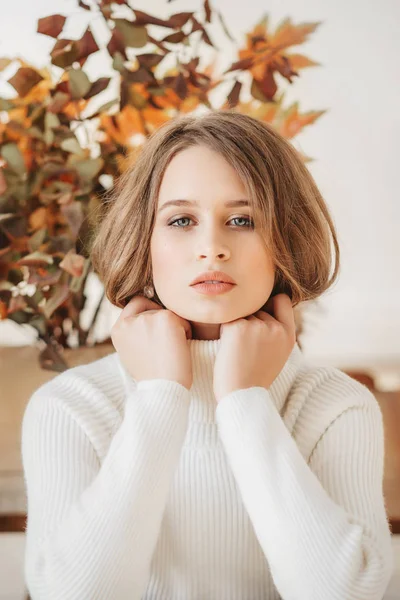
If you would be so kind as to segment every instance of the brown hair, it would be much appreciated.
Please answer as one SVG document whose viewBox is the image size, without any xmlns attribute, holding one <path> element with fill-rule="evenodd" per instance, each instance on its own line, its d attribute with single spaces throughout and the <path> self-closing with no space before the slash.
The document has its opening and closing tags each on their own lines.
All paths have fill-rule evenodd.
<svg viewBox="0 0 400 600">
<path fill-rule="evenodd" d="M 191 146 L 204 145 L 220 153 L 237 172 L 242 180 L 252 206 L 255 228 L 259 230 L 274 260 L 276 276 L 272 296 L 282 292 L 291 296 L 293 305 L 318 297 L 334 283 L 338 275 L 340 254 L 335 228 L 327 207 L 314 180 L 297 150 L 269 124 L 231 109 L 213 109 L 202 115 L 187 115 L 175 117 L 152 133 L 143 145 L 136 159 L 119 178 L 110 195 L 104 202 L 91 239 L 89 255 L 94 269 L 105 286 L 105 294 L 111 303 L 121 308 L 136 294 L 143 294 L 144 285 L 152 283 L 151 268 L 150 242 L 158 201 L 158 193 L 164 171 L 175 154 Z M 331 244 L 331 236 L 335 252 L 335 261 L 332 276 L 330 272 L 333 260 Z M 155 291 L 154 301 L 162 304 Z"/>
</svg>

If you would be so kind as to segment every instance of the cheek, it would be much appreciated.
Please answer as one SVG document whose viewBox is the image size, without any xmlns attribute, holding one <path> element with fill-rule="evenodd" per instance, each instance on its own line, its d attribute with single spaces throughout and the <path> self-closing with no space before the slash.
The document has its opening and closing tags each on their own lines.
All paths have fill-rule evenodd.
<svg viewBox="0 0 400 600">
<path fill-rule="evenodd" d="M 169 276 L 171 269 L 180 264 L 183 256 L 181 252 L 177 250 L 174 244 L 166 240 L 160 235 L 156 235 L 152 237 L 151 248 L 151 253 L 153 266 L 153 270 L 161 277 Z"/>
</svg>

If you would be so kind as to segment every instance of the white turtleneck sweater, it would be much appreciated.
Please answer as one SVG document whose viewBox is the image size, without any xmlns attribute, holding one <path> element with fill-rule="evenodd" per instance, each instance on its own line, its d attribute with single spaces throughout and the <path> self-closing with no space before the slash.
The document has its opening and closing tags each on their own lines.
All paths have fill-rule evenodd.
<svg viewBox="0 0 400 600">
<path fill-rule="evenodd" d="M 254 387 L 233 391 L 217 404 L 213 392 L 213 371 L 219 340 L 189 340 L 193 369 L 193 384 L 190 390 L 175 381 L 158 379 L 135 382 L 124 368 L 117 353 L 65 371 L 40 387 L 29 399 L 22 423 L 22 452 L 28 508 L 24 575 L 32 600 L 285 600 L 381 600 L 394 570 L 391 540 L 383 493 L 384 442 L 382 414 L 374 395 L 363 385 L 336 368 L 308 366 L 298 344 L 270 388 Z"/>
</svg>

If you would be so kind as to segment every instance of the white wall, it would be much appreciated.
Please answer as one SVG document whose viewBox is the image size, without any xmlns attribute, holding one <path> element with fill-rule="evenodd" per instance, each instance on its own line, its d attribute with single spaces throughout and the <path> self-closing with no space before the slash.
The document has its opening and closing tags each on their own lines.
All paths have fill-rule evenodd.
<svg viewBox="0 0 400 600">
<path fill-rule="evenodd" d="M 338 283 L 320 299 L 320 306 L 306 317 L 307 336 L 303 340 L 305 352 L 315 361 L 336 364 L 398 364 L 400 359 L 399 276 L 398 258 L 400 254 L 400 206 L 398 190 L 398 142 L 400 131 L 400 73 L 398 69 L 400 4 L 397 0 L 370 1 L 349 0 L 304 0 L 300 3 L 295 0 L 248 0 L 244 3 L 234 3 L 229 0 L 214 0 L 213 5 L 221 10 L 231 31 L 238 41 L 267 10 L 273 27 L 285 17 L 291 17 L 294 23 L 322 21 L 321 25 L 305 44 L 293 49 L 319 62 L 321 66 L 302 70 L 291 86 L 280 79 L 288 89 L 286 104 L 298 100 L 302 111 L 330 109 L 325 115 L 294 139 L 293 145 L 316 160 L 309 167 L 327 202 L 337 227 L 342 251 L 342 267 Z M 38 66 L 46 63 L 46 54 L 53 45 L 52 39 L 35 34 L 36 19 L 53 13 L 74 14 L 70 22 L 70 34 L 84 30 L 85 23 L 73 0 L 13 0 L 2 13 L 0 24 L 0 56 L 22 55 Z M 134 7 L 159 15 L 198 9 L 202 1 L 134 1 Z M 224 38 L 219 27 L 215 25 L 213 38 L 222 50 L 219 55 L 223 69 L 235 59 L 234 46 Z M 17 337 L 15 325 L 2 322 L 0 330 L 1 343 L 26 343 L 27 337 Z M 99 338 L 112 323 L 119 312 L 105 306 Z M 104 72 L 107 63 L 100 57 L 90 57 L 88 67 L 93 75 Z M 10 94 L 6 85 L 0 86 L 0 93 Z"/>
</svg>

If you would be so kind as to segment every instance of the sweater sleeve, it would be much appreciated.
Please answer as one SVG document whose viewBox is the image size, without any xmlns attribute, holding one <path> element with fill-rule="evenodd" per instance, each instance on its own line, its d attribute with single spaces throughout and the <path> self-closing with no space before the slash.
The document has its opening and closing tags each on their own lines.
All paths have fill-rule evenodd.
<svg viewBox="0 0 400 600">
<path fill-rule="evenodd" d="M 363 406 L 351 407 L 340 414 L 321 435 L 308 462 L 304 458 L 294 439 L 280 416 L 266 388 L 255 387 L 233 391 L 221 400 L 216 411 L 221 440 L 260 545 L 268 561 L 274 582 L 283 600 L 382 600 L 393 571 L 393 560 L 390 528 L 387 520 L 383 494 L 384 441 L 382 415 L 374 397 Z"/>
<path fill-rule="evenodd" d="M 26 584 L 32 600 L 108 600 L 112 598 L 135 600 L 141 598 L 147 583 L 152 556 L 157 540 L 170 486 L 186 433 L 190 391 L 175 381 L 156 379 L 141 381 L 128 392 L 123 420 L 111 441 L 106 455 L 101 465 L 93 445 L 84 430 L 57 395 L 50 394 L 58 388 L 44 385 L 31 397 L 24 414 L 22 426 L 22 455 L 28 508 L 24 572 Z"/>
</svg>

